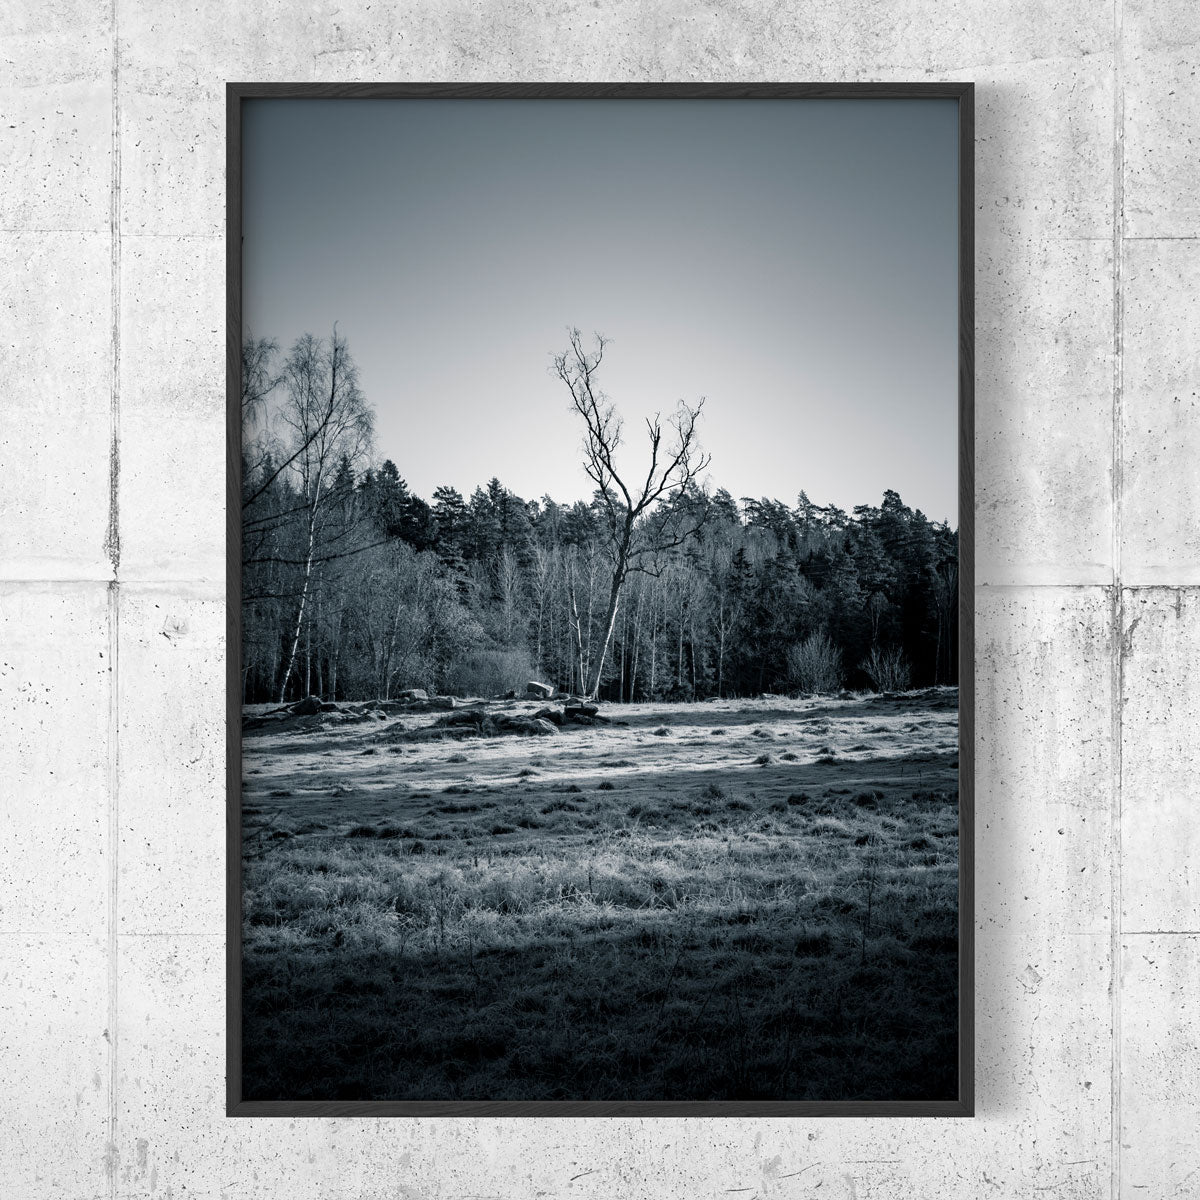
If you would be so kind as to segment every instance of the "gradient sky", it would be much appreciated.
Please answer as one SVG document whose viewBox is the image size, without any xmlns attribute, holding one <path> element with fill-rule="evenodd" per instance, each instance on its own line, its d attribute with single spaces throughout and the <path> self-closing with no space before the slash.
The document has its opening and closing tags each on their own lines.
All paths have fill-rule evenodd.
<svg viewBox="0 0 1200 1200">
<path fill-rule="evenodd" d="M 287 344 L 303 331 L 326 336 L 336 320 L 360 369 L 361 388 L 376 409 L 377 458 L 392 458 L 418 495 L 450 482 L 465 494 L 494 475 L 522 497 L 573 501 L 592 492 L 580 464 L 581 430 L 564 386 L 549 370 L 570 325 L 611 338 L 601 382 L 626 420 L 625 463 L 644 464 L 644 415 L 705 396 L 702 444 L 714 456 L 708 479 L 739 498 L 769 496 L 792 504 L 802 488 L 816 504 L 877 504 L 888 486 L 932 518 L 957 523 L 957 106 L 952 100 L 642 101 L 255 100 L 244 103 L 244 311 L 247 329 Z"/>
</svg>

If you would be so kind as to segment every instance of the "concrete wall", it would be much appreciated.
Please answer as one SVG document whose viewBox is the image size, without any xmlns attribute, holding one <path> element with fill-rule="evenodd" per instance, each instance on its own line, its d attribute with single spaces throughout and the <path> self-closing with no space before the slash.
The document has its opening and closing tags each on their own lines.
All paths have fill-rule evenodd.
<svg viewBox="0 0 1200 1200">
<path fill-rule="evenodd" d="M 556 0 L 542 5 L 423 0 L 408 4 L 209 0 L 181 6 L 134 0 L 15 0 L 0 14 L 0 277 L 4 280 L 0 354 L 0 787 L 7 824 L 0 845 L 0 1115 L 6 1194 L 13 1197 L 494 1198 L 873 1197 L 1200 1197 L 1200 833 L 1196 669 L 1200 662 L 1200 201 L 1196 77 L 1200 8 L 1183 2 L 1059 0 L 729 2 Z M 832 80 L 971 79 L 978 83 L 978 1117 L 972 1120 L 228 1120 L 223 1117 L 224 82 L 228 80 Z"/>
</svg>

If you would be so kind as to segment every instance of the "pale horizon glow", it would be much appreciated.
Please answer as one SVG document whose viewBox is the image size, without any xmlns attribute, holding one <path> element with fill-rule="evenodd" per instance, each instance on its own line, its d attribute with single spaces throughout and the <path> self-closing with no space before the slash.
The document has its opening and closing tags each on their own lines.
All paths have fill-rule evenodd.
<svg viewBox="0 0 1200 1200">
<path fill-rule="evenodd" d="M 953 100 L 603 101 L 252 100 L 244 103 L 243 308 L 246 329 L 288 345 L 304 331 L 327 338 L 336 321 L 359 367 L 361 388 L 376 412 L 376 460 L 392 459 L 415 493 L 427 499 L 443 483 L 468 495 L 494 476 L 523 499 L 587 500 L 593 489 L 580 464 L 580 423 L 550 365 L 572 325 L 611 339 L 599 381 L 625 418 L 624 462 L 645 472 L 645 416 L 706 397 L 700 440 L 713 457 L 707 480 L 738 497 L 770 497 L 793 506 L 801 489 L 816 504 L 877 505 L 888 487 L 929 517 L 957 526 L 957 106 Z"/>
</svg>

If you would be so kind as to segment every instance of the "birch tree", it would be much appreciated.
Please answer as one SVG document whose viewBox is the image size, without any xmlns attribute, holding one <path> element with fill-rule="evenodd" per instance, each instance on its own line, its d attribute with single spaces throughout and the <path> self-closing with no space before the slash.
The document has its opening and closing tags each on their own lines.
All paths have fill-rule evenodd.
<svg viewBox="0 0 1200 1200">
<path fill-rule="evenodd" d="M 290 469 L 296 477 L 303 534 L 299 596 L 278 701 L 283 704 L 294 669 L 312 593 L 314 567 L 317 561 L 327 512 L 338 499 L 332 484 L 339 465 L 343 460 L 353 469 L 369 451 L 372 431 L 372 415 L 359 389 L 357 370 L 344 339 L 335 327 L 328 343 L 307 333 L 297 340 L 288 356 L 283 373 L 284 396 L 279 421 L 290 432 L 295 450 L 290 460 Z"/>
</svg>

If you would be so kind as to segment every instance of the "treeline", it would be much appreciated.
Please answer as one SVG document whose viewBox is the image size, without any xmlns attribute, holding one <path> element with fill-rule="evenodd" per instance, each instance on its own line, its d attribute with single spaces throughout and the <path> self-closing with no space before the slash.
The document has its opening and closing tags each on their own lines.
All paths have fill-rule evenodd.
<svg viewBox="0 0 1200 1200">
<path fill-rule="evenodd" d="M 248 339 L 243 351 L 243 700 L 276 701 L 313 693 L 328 699 L 384 698 L 407 686 L 463 695 L 495 695 L 538 677 L 569 691 L 584 691 L 602 660 L 600 696 L 612 700 L 683 699 L 858 687 L 886 690 L 954 681 L 957 676 L 957 536 L 886 491 L 879 507 L 857 506 L 852 513 L 811 503 L 802 491 L 794 505 L 687 486 L 664 500 L 653 520 L 682 531 L 675 546 L 643 557 L 625 582 L 606 656 L 601 659 L 611 581 L 612 494 L 570 504 L 520 498 L 494 478 L 467 497 L 444 485 L 427 500 L 412 493 L 393 461 L 372 467 L 372 421 L 345 340 L 336 331 L 330 339 L 300 338 L 282 358 L 273 342 Z"/>
</svg>

